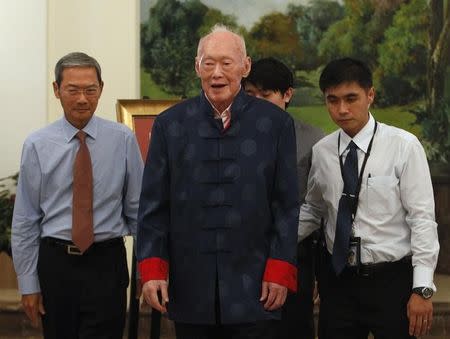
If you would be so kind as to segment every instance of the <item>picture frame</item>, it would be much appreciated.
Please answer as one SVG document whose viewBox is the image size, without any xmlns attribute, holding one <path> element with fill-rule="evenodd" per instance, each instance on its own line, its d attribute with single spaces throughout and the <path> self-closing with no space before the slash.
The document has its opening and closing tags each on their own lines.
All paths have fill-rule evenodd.
<svg viewBox="0 0 450 339">
<path fill-rule="evenodd" d="M 135 133 L 142 156 L 145 162 L 148 151 L 152 128 L 155 119 L 160 113 L 181 101 L 177 99 L 151 100 L 149 99 L 118 99 L 116 105 L 117 121 L 126 125 Z"/>
</svg>

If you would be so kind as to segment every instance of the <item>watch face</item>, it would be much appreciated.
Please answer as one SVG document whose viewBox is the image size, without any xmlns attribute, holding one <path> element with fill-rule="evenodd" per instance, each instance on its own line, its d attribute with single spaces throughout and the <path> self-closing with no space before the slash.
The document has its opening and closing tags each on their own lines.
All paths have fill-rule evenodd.
<svg viewBox="0 0 450 339">
<path fill-rule="evenodd" d="M 433 294 L 433 290 L 430 288 L 427 287 L 422 289 L 422 294 L 425 299 L 426 299 L 430 298 Z"/>
</svg>

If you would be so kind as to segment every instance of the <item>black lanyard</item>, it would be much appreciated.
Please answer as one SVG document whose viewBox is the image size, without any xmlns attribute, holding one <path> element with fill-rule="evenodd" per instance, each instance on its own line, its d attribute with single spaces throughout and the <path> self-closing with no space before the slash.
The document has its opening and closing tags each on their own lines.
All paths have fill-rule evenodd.
<svg viewBox="0 0 450 339">
<path fill-rule="evenodd" d="M 377 128 L 378 124 L 376 120 L 372 136 L 368 146 L 367 153 L 366 151 L 365 155 L 359 175 L 354 200 L 352 211 L 352 223 L 354 221 L 358 207 L 359 195 L 361 187 L 363 174 L 365 169 L 366 163 L 370 155 L 371 150 L 374 138 Z M 340 134 L 339 132 L 338 139 L 338 156 L 340 165 L 341 175 L 344 182 L 343 169 L 343 165 L 342 158 L 340 155 Z M 345 187 L 345 182 L 344 185 Z"/>
</svg>

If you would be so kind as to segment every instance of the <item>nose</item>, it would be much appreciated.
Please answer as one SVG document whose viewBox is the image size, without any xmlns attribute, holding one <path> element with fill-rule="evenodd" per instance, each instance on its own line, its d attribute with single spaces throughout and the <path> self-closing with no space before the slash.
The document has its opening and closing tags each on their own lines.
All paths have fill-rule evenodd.
<svg viewBox="0 0 450 339">
<path fill-rule="evenodd" d="M 346 102 L 344 101 L 346 100 L 340 100 L 338 105 L 338 109 L 339 113 L 343 115 L 348 113 L 348 106 Z"/>
<path fill-rule="evenodd" d="M 78 100 L 76 101 L 81 102 L 86 102 L 88 101 L 86 96 L 85 91 L 81 91 L 78 96 Z"/>
<path fill-rule="evenodd" d="M 220 64 L 221 63 L 217 63 L 214 68 L 213 73 L 213 77 L 220 77 L 224 74 L 222 72 L 222 68 Z"/>
</svg>

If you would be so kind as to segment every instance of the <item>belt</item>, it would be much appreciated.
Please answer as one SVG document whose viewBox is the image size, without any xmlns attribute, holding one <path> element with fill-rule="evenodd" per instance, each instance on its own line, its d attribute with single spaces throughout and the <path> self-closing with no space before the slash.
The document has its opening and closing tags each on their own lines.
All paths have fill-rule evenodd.
<svg viewBox="0 0 450 339">
<path fill-rule="evenodd" d="M 72 241 L 66 240 L 50 237 L 45 237 L 41 239 L 41 243 L 45 243 L 51 246 L 58 247 L 64 250 L 64 252 L 70 255 L 83 255 L 76 245 L 74 245 Z M 102 241 L 95 242 L 86 250 L 84 254 L 92 251 L 96 249 L 107 248 L 116 246 L 124 242 L 124 237 L 118 237 L 110 239 Z"/>
<path fill-rule="evenodd" d="M 385 272 L 390 272 L 406 266 L 412 266 L 412 259 L 411 261 L 412 256 L 406 256 L 401 259 L 396 261 L 389 262 L 385 262 L 366 264 L 361 264 L 358 271 L 351 269 L 347 269 L 354 272 L 352 273 L 362 277 L 372 277 L 381 274 Z"/>
</svg>

